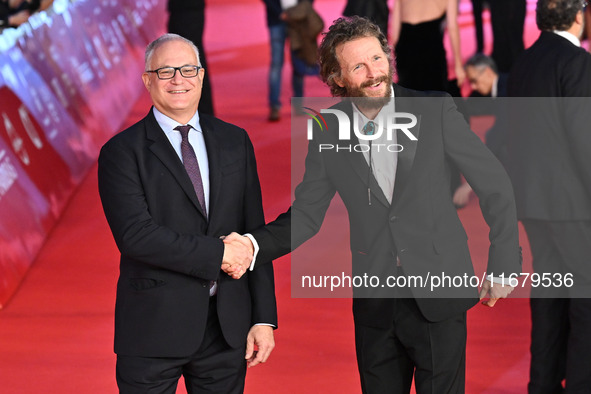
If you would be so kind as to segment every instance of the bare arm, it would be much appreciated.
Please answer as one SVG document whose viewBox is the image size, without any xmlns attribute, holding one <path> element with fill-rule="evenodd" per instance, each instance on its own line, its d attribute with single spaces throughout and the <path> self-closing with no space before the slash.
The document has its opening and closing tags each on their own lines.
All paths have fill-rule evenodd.
<svg viewBox="0 0 591 394">
<path fill-rule="evenodd" d="M 401 9 L 400 0 L 394 0 L 394 4 L 392 13 L 390 33 L 392 45 L 395 47 L 399 38 L 401 26 L 401 18 L 400 13 Z"/>
</svg>

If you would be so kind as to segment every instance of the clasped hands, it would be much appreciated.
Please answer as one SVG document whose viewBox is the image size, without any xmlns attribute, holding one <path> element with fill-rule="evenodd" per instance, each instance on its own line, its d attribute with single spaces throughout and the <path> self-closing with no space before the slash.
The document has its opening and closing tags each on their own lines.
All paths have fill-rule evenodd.
<svg viewBox="0 0 591 394">
<path fill-rule="evenodd" d="M 234 279 L 239 279 L 249 268 L 253 259 L 254 247 L 250 239 L 237 233 L 233 232 L 231 234 L 221 237 L 224 243 L 224 248 L 223 259 L 221 269 Z"/>
</svg>

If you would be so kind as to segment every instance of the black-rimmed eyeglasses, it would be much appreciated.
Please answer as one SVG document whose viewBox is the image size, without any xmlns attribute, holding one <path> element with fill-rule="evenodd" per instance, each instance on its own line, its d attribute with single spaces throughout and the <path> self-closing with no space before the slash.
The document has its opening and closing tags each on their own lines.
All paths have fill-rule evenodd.
<svg viewBox="0 0 591 394">
<path fill-rule="evenodd" d="M 182 77 L 187 78 L 191 78 L 196 77 L 199 71 L 203 67 L 192 65 L 187 65 L 179 67 L 162 67 L 155 70 L 147 70 L 146 72 L 152 73 L 156 73 L 159 79 L 164 80 L 172 79 L 175 75 L 177 70 L 179 71 Z"/>
</svg>

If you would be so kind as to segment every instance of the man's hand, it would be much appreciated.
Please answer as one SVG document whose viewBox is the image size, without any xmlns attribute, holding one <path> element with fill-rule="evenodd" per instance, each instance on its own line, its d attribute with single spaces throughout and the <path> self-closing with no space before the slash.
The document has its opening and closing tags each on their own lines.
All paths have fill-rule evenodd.
<svg viewBox="0 0 591 394">
<path fill-rule="evenodd" d="M 222 238 L 224 243 L 224 255 L 221 269 L 234 279 L 239 279 L 249 268 L 252 262 L 254 250 L 252 243 L 248 237 L 241 236 L 240 234 L 234 232 Z"/>
<path fill-rule="evenodd" d="M 222 237 L 224 244 L 224 251 L 221 269 L 233 278 L 238 279 L 243 275 L 250 266 L 253 258 L 254 249 L 251 242 L 248 238 L 234 232 L 227 236 Z"/>
<path fill-rule="evenodd" d="M 505 284 L 497 283 L 491 283 L 488 279 L 484 283 L 480 292 L 480 300 L 482 300 L 488 293 L 489 297 L 488 301 L 483 301 L 482 304 L 491 307 L 493 307 L 497 301 L 501 298 L 506 298 L 514 289 L 514 287 Z"/>
<path fill-rule="evenodd" d="M 465 206 L 469 202 L 471 194 L 472 194 L 472 190 L 471 186 L 467 183 L 462 183 L 455 191 L 452 199 L 454 204 L 457 208 L 461 208 Z"/>
<path fill-rule="evenodd" d="M 273 330 L 273 327 L 266 325 L 255 325 L 250 330 L 247 337 L 247 342 L 245 358 L 247 362 L 248 367 L 252 367 L 262 363 L 266 362 L 275 346 Z"/>
</svg>

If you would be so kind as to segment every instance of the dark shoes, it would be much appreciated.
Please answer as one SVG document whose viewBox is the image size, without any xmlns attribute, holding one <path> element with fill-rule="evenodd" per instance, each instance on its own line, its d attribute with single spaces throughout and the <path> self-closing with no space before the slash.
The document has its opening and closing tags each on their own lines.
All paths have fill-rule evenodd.
<svg viewBox="0 0 591 394">
<path fill-rule="evenodd" d="M 271 122 L 275 122 L 280 120 L 280 109 L 278 108 L 271 108 L 268 119 Z"/>
</svg>

